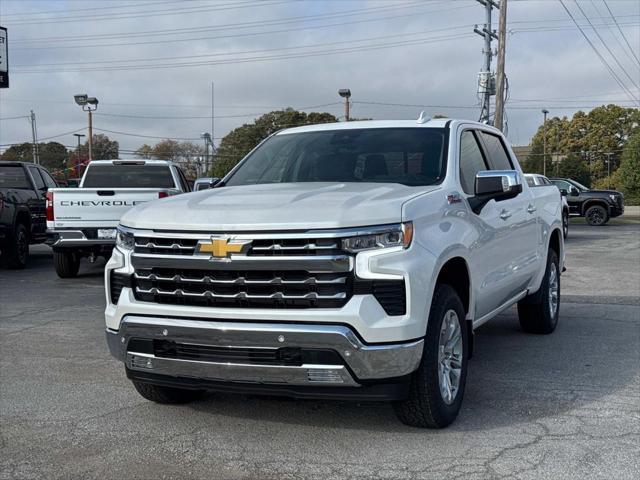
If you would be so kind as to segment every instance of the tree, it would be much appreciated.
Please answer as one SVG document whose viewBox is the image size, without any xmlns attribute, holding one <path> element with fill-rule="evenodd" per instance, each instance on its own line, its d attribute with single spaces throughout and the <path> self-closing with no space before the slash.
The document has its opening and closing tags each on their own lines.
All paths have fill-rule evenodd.
<svg viewBox="0 0 640 480">
<path fill-rule="evenodd" d="M 248 153 L 263 140 L 273 133 L 284 128 L 312 124 L 337 122 L 337 118 L 328 113 L 316 112 L 309 113 L 301 112 L 290 109 L 279 111 L 273 111 L 258 118 L 252 123 L 246 124 L 231 131 L 222 139 L 214 157 L 213 176 L 221 177 L 225 175 Z"/>
<path fill-rule="evenodd" d="M 557 165 L 557 176 L 565 178 L 570 178 L 577 181 L 582 184 L 590 184 L 590 177 L 589 172 L 584 163 L 576 154 L 569 154 L 567 157 L 559 161 Z"/>
<path fill-rule="evenodd" d="M 610 104 L 595 108 L 587 113 L 580 111 L 576 112 L 571 119 L 554 117 L 548 120 L 546 125 L 547 151 L 547 173 L 550 173 L 552 155 L 557 154 L 563 156 L 572 153 L 578 157 L 590 174 L 590 178 L 593 182 L 607 176 L 606 153 L 612 153 L 612 165 L 620 165 L 620 153 L 629 137 L 640 128 L 640 110 L 632 108 L 628 108 Z M 542 173 L 544 133 L 544 125 L 540 125 L 531 142 L 532 148 L 531 154 L 525 163 L 526 171 L 534 173 Z"/>
<path fill-rule="evenodd" d="M 110 140 L 109 137 L 103 134 L 97 134 L 93 135 L 92 150 L 92 158 L 96 160 L 109 159 L 118 159 L 119 155 L 119 142 Z M 84 144 L 88 149 L 88 142 Z"/>
<path fill-rule="evenodd" d="M 68 151 L 65 146 L 57 142 L 49 142 L 45 143 L 40 143 L 37 145 L 39 161 L 42 166 L 51 171 L 59 170 L 63 169 L 69 157 Z M 10 161 L 33 162 L 33 143 L 25 143 L 14 145 L 9 148 L 0 156 L 0 160 Z"/>
<path fill-rule="evenodd" d="M 159 142 L 154 147 L 144 144 L 135 151 L 135 155 L 141 158 L 152 159 L 167 160 L 180 163 L 186 175 L 190 178 L 196 178 L 198 174 L 198 165 L 200 165 L 204 156 L 204 151 L 202 147 L 192 142 L 180 142 L 170 139 L 166 139 Z"/>
<path fill-rule="evenodd" d="M 625 195 L 627 203 L 638 205 L 640 201 L 640 128 L 628 140 L 622 153 L 620 166 L 618 170 L 620 181 L 618 186 Z"/>
</svg>

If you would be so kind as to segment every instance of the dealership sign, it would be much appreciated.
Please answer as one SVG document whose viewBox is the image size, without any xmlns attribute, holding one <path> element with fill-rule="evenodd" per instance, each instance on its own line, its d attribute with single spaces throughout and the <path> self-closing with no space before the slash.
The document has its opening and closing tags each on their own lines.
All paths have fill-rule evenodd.
<svg viewBox="0 0 640 480">
<path fill-rule="evenodd" d="M 7 33 L 7 29 L 3 27 L 0 27 L 0 88 L 9 88 L 8 60 Z"/>
</svg>

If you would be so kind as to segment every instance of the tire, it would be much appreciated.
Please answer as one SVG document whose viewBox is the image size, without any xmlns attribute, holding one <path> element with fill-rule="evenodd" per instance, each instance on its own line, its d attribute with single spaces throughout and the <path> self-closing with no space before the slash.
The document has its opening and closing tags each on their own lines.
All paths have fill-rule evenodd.
<svg viewBox="0 0 640 480">
<path fill-rule="evenodd" d="M 537 292 L 526 297 L 518 303 L 518 314 L 521 327 L 526 333 L 541 334 L 549 334 L 553 332 L 557 325 L 560 307 L 560 268 L 557 254 L 554 250 L 549 249 L 547 257 L 547 264 L 544 277 L 540 288 Z M 552 291 L 555 291 L 555 295 L 552 295 Z M 555 296 L 555 302 L 552 301 Z"/>
<path fill-rule="evenodd" d="M 585 214 L 585 218 L 588 224 L 592 226 L 601 226 L 606 224 L 609 219 L 609 215 L 606 208 L 600 205 L 593 205 L 586 210 Z"/>
<path fill-rule="evenodd" d="M 445 284 L 440 284 L 436 288 L 430 311 L 423 354 L 419 368 L 411 376 L 408 399 L 394 403 L 394 408 L 399 419 L 406 425 L 423 428 L 444 428 L 456 419 L 462 403 L 467 374 L 468 346 L 468 335 L 463 304 L 453 288 Z M 446 338 L 447 329 L 442 330 L 444 322 L 457 320 L 458 329 L 458 342 L 448 341 L 456 346 L 449 351 L 454 355 L 447 357 L 441 347 L 441 337 Z M 450 385 L 455 382 L 455 375 L 442 374 L 447 363 L 453 367 L 452 373 L 459 365 L 457 390 L 447 400 L 441 390 L 442 377 L 448 378 Z M 451 360 L 456 358 L 457 362 L 452 365 Z"/>
<path fill-rule="evenodd" d="M 10 238 L 6 249 L 7 265 L 10 269 L 23 269 L 27 266 L 29 255 L 29 235 L 26 227 L 23 223 L 18 223 L 15 228 L 12 238 Z"/>
<path fill-rule="evenodd" d="M 161 404 L 183 404 L 200 399 L 204 396 L 206 392 L 201 390 L 191 390 L 160 386 L 150 384 L 134 380 L 131 381 L 139 394 L 146 399 Z"/>
<path fill-rule="evenodd" d="M 76 252 L 70 251 L 53 251 L 54 260 L 54 264 L 57 275 L 61 278 L 72 278 L 77 276 L 80 264 L 80 257 Z"/>
<path fill-rule="evenodd" d="M 569 216 L 568 212 L 564 211 L 562 216 L 563 230 L 563 237 L 565 240 L 568 236 L 569 230 Z"/>
</svg>

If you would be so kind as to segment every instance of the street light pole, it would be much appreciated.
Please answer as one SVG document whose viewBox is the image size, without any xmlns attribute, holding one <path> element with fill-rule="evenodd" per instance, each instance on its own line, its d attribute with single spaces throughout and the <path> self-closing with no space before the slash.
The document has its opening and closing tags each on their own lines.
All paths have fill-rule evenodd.
<svg viewBox="0 0 640 480">
<path fill-rule="evenodd" d="M 86 136 L 83 134 L 74 133 L 76 134 L 72 134 L 77 137 L 77 159 L 75 169 L 76 167 L 76 176 L 79 172 L 79 170 L 78 166 L 80 162 L 81 144 L 81 138 Z"/>
<path fill-rule="evenodd" d="M 607 158 L 607 169 L 608 185 L 608 189 L 611 189 L 610 175 L 610 171 L 611 157 L 612 153 L 611 152 L 607 152 L 606 154 Z"/>
<path fill-rule="evenodd" d="M 549 111 L 543 108 L 542 112 L 544 116 L 543 125 L 543 175 L 546 176 L 546 154 L 547 140 L 546 131 L 547 115 Z"/>
</svg>

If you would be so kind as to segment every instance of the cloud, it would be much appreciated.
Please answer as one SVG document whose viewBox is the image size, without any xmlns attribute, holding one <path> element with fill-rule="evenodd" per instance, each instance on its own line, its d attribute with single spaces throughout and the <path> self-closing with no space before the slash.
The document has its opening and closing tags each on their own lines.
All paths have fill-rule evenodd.
<svg viewBox="0 0 640 480">
<path fill-rule="evenodd" d="M 94 123 L 97 128 L 143 135 L 194 138 L 211 129 L 210 118 L 177 119 L 131 118 L 104 114 L 148 116 L 208 117 L 211 107 L 211 82 L 215 80 L 215 137 L 219 137 L 254 117 L 229 118 L 234 115 L 262 113 L 278 107 L 335 104 L 317 109 L 343 115 L 337 89 L 347 87 L 353 91 L 353 116 L 373 118 L 416 118 L 422 108 L 362 103 L 369 102 L 439 106 L 425 109 L 427 113 L 477 119 L 479 108 L 452 108 L 477 105 L 476 84 L 481 62 L 482 39 L 472 33 L 473 25 L 485 21 L 482 6 L 471 0 L 418 2 L 414 0 L 264 1 L 231 0 L 178 2 L 172 1 L 140 3 L 108 2 L 90 11 L 82 1 L 3 1 L 0 24 L 9 28 L 11 88 L 0 92 L 0 118 L 27 115 L 31 108 L 37 113 L 39 137 L 46 137 L 86 126 L 86 115 L 72 102 L 73 93 L 86 92 L 101 99 Z M 580 107 L 627 99 L 557 2 L 509 1 L 509 36 L 507 46 L 507 67 L 512 101 L 508 103 L 509 137 L 514 144 L 526 144 L 541 121 L 540 107 L 547 107 L 553 115 L 570 115 Z M 624 49 L 623 40 L 604 8 L 592 4 L 582 6 L 595 24 L 601 24 L 601 35 L 629 73 L 640 80 L 640 72 Z M 608 1 L 629 41 L 638 49 L 640 5 L 636 2 Z M 0 121 L 0 144 L 30 140 L 30 126 L 26 119 Z M 109 133 L 128 151 L 155 140 Z M 139 65 L 221 61 L 225 64 L 139 69 Z M 296 54 L 297 58 L 262 60 L 258 57 Z M 68 134 L 57 140 L 73 146 L 75 138 Z M 591 31 L 585 30 L 602 51 L 606 52 Z M 127 65 L 129 69 L 108 71 L 104 68 Z M 140 32 L 166 30 L 153 35 Z M 45 73 L 25 73 L 42 68 Z M 449 36 L 430 43 L 426 40 Z M 563 30 L 539 31 L 551 27 Z M 94 46 L 123 43 L 130 45 Z M 59 40 L 71 36 L 83 38 Z M 620 71 L 609 56 L 608 61 Z"/>
</svg>

